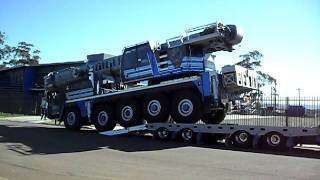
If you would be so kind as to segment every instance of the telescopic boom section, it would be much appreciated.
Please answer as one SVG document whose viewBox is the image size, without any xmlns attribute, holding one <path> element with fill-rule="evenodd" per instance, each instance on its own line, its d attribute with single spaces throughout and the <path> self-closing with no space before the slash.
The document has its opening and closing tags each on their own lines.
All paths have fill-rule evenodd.
<svg viewBox="0 0 320 180">
<path fill-rule="evenodd" d="M 232 47 L 240 43 L 243 37 L 241 29 L 234 25 L 224 25 L 221 23 L 213 23 L 189 29 L 186 30 L 186 36 L 178 36 L 167 40 L 168 46 L 173 47 L 181 45 L 197 45 L 202 48 L 204 52 L 209 53 L 217 51 L 233 51 Z"/>
<path fill-rule="evenodd" d="M 81 83 L 84 89 L 90 86 L 94 86 L 95 82 L 100 82 L 129 83 L 133 83 L 145 80 L 164 78 L 173 78 L 177 76 L 183 76 L 205 71 L 203 67 L 209 64 L 204 62 L 206 54 L 218 51 L 232 51 L 234 45 L 239 44 L 242 40 L 242 35 L 241 30 L 234 25 L 224 25 L 221 23 L 214 23 L 192 28 L 187 30 L 185 35 L 168 39 L 165 43 L 152 47 L 148 41 L 141 43 L 125 47 L 121 56 L 112 56 L 104 54 L 87 55 L 88 62 L 80 67 L 76 68 L 70 68 L 50 73 L 45 78 L 45 88 L 52 90 L 60 90 L 75 83 L 86 81 L 88 83 Z M 81 90 L 81 87 L 74 87 Z M 214 67 L 206 67 L 211 69 Z"/>
</svg>

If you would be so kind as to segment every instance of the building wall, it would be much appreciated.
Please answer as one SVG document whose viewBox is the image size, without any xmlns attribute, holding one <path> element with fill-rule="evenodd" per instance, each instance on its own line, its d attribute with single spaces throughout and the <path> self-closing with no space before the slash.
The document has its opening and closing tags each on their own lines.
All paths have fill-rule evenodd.
<svg viewBox="0 0 320 180">
<path fill-rule="evenodd" d="M 50 72 L 70 67 L 78 66 L 84 63 L 78 62 L 80 63 L 51 64 L 35 66 L 31 66 L 15 68 L 0 71 L 0 112 L 15 113 L 21 114 L 40 115 L 40 105 L 43 92 L 40 89 L 43 88 L 43 77 Z M 39 90 L 36 91 L 31 89 L 35 88 Z"/>
<path fill-rule="evenodd" d="M 0 73 L 0 111 L 2 112 L 19 113 L 23 113 L 23 103 L 24 105 L 23 98 L 23 82 L 24 76 L 23 76 L 25 68 L 21 67 L 22 68 L 17 68 L 9 71 L 9 70 Z"/>
</svg>

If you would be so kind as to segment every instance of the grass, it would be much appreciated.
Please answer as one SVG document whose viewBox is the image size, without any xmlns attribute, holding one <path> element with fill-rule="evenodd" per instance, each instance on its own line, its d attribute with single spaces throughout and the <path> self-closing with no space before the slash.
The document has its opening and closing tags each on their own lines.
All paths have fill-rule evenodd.
<svg viewBox="0 0 320 180">
<path fill-rule="evenodd" d="M 0 112 L 0 118 L 14 117 L 21 116 L 23 115 L 20 114 L 16 114 L 8 113 Z"/>
</svg>

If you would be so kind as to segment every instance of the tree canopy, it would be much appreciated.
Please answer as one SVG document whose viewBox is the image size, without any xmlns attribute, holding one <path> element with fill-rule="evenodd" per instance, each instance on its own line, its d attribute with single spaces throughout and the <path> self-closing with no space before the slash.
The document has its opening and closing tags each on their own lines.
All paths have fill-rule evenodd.
<svg viewBox="0 0 320 180">
<path fill-rule="evenodd" d="M 32 65 L 39 64 L 40 56 L 39 57 L 40 52 L 39 50 L 35 50 L 33 44 L 22 41 L 23 42 L 19 42 L 17 46 L 12 46 L 6 43 L 6 35 L 4 32 L 0 31 L 0 69 L 11 67 L 27 65 Z"/>
<path fill-rule="evenodd" d="M 239 65 L 245 68 L 252 70 L 256 69 L 257 67 L 261 67 L 261 61 L 260 59 L 264 56 L 259 51 L 255 50 L 243 55 L 238 56 L 242 59 L 242 60 L 236 63 L 236 65 Z"/>
<path fill-rule="evenodd" d="M 258 75 L 258 81 L 261 86 L 265 86 L 267 83 L 270 84 L 275 83 L 276 85 L 276 79 L 270 75 L 261 71 L 257 70 L 259 68 L 262 66 L 261 62 L 262 62 L 261 60 L 263 56 L 263 54 L 256 50 L 249 52 L 246 54 L 241 55 L 239 56 L 242 60 L 236 63 L 235 64 L 251 70 L 256 70 L 256 71 Z"/>
</svg>

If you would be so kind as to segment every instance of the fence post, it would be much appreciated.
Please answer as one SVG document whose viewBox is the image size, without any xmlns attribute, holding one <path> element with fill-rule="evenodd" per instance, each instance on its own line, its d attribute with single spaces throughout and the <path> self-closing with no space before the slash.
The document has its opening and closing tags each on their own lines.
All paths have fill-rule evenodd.
<svg viewBox="0 0 320 180">
<path fill-rule="evenodd" d="M 289 98 L 289 97 L 286 97 L 286 101 L 285 112 L 285 124 L 287 128 L 289 126 L 288 119 L 289 119 L 288 114 Z"/>
</svg>

